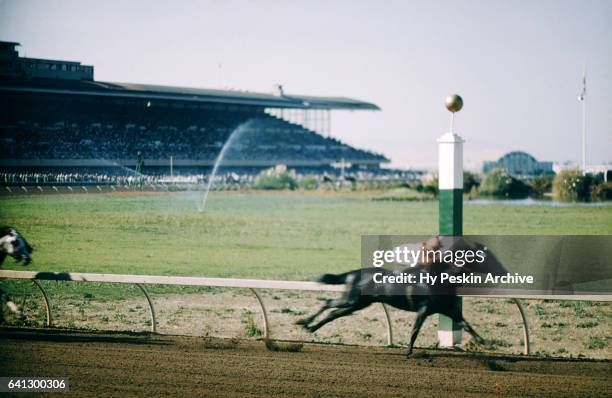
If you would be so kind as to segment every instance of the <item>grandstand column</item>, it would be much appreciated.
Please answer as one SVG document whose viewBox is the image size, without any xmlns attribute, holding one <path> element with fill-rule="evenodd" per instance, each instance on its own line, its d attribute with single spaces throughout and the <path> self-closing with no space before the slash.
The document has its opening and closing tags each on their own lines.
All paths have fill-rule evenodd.
<svg viewBox="0 0 612 398">
<path fill-rule="evenodd" d="M 453 132 L 454 114 L 462 108 L 463 100 L 457 95 L 452 95 L 446 98 L 446 108 L 452 112 L 451 119 L 450 131 L 437 139 L 439 152 L 439 168 L 438 172 L 439 184 L 439 232 L 441 236 L 455 236 L 462 235 L 462 220 L 463 168 L 463 139 Z M 461 342 L 461 327 L 450 318 L 439 314 L 438 335 L 439 345 L 443 347 L 450 347 Z"/>
</svg>

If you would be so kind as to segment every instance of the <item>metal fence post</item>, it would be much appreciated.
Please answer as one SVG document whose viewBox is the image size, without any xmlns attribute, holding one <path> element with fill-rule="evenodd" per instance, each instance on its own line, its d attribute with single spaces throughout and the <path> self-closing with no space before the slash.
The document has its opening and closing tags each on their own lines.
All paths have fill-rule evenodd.
<svg viewBox="0 0 612 398">
<path fill-rule="evenodd" d="M 268 318 L 267 311 L 266 309 L 262 298 L 255 288 L 251 288 L 250 289 L 256 297 L 261 307 L 264 324 L 264 337 L 267 339 L 271 338 L 270 337 L 270 332 Z"/>
<path fill-rule="evenodd" d="M 46 326 L 50 327 L 51 325 L 52 327 L 52 318 L 51 311 L 50 300 L 46 291 L 42 285 L 38 280 L 34 279 L 33 278 L 33 283 L 39 288 L 42 294 L 44 301 L 46 309 Z"/>
<path fill-rule="evenodd" d="M 156 315 L 153 302 L 145 286 L 139 283 L 136 283 L 137 287 L 138 286 L 145 296 L 149 306 L 150 311 L 151 323 L 151 330 L 154 334 L 155 333 L 157 332 L 156 321 Z"/>
</svg>

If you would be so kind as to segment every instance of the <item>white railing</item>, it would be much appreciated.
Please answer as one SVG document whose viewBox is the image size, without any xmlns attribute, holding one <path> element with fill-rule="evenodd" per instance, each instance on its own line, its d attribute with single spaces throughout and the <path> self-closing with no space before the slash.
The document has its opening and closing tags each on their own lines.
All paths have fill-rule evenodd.
<svg viewBox="0 0 612 398">
<path fill-rule="evenodd" d="M 264 302 L 257 289 L 305 290 L 310 291 L 343 292 L 345 287 L 341 285 L 327 285 L 314 282 L 228 278 L 192 277 L 135 275 L 107 274 L 83 273 L 65 273 L 0 270 L 0 279 L 13 279 L 32 280 L 42 293 L 46 309 L 46 326 L 52 326 L 52 316 L 49 296 L 39 280 L 120 283 L 135 284 L 141 289 L 149 305 L 151 320 L 151 332 L 157 332 L 157 323 L 154 303 L 145 286 L 146 284 L 153 285 L 173 285 L 242 288 L 250 289 L 255 296 L 261 308 L 264 325 L 264 338 L 270 338 L 270 330 L 268 316 Z M 612 295 L 538 295 L 521 294 L 517 295 L 461 295 L 465 297 L 500 298 L 513 299 L 518 308 L 523 324 L 524 352 L 527 356 L 530 352 L 529 331 L 526 313 L 519 299 L 546 299 L 592 301 L 612 301 Z M 391 319 L 386 305 L 382 304 L 386 320 L 388 345 L 393 345 L 393 333 Z"/>
</svg>

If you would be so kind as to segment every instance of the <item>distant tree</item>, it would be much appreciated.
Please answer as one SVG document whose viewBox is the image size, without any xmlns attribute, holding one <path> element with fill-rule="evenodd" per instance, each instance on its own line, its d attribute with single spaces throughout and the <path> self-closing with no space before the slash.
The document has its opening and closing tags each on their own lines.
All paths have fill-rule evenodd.
<svg viewBox="0 0 612 398">
<path fill-rule="evenodd" d="M 529 182 L 529 186 L 531 191 L 531 195 L 537 198 L 541 198 L 547 193 L 552 192 L 552 184 L 554 176 L 550 175 L 543 175 L 541 176 L 533 177 Z"/>
<path fill-rule="evenodd" d="M 471 193 L 474 188 L 478 188 L 480 185 L 480 180 L 477 175 L 469 171 L 464 171 L 463 174 L 463 192 L 466 193 Z"/>
<path fill-rule="evenodd" d="M 480 187 L 480 194 L 484 196 L 489 196 L 501 198 L 512 198 L 510 199 L 524 198 L 528 196 L 530 191 L 529 186 L 522 181 L 511 176 L 505 169 L 498 168 L 490 171 L 486 176 Z"/>
<path fill-rule="evenodd" d="M 305 175 L 299 182 L 299 186 L 301 189 L 308 190 L 314 190 L 318 188 L 319 186 L 319 182 L 315 175 Z"/>
<path fill-rule="evenodd" d="M 289 173 L 285 171 L 278 172 L 272 171 L 265 171 L 260 174 L 257 178 L 256 182 L 254 186 L 255 189 L 272 190 L 295 190 L 298 185 L 295 178 Z"/>
<path fill-rule="evenodd" d="M 578 169 L 566 169 L 557 174 L 553 181 L 553 195 L 555 199 L 563 201 L 589 201 L 593 199 L 593 191 L 596 185 L 596 178 L 591 174 L 582 175 Z"/>
<path fill-rule="evenodd" d="M 428 193 L 434 195 L 432 196 L 437 197 L 439 189 L 438 185 L 438 176 L 434 175 L 431 179 L 425 182 L 422 186 L 420 192 Z"/>
<path fill-rule="evenodd" d="M 601 182 L 597 183 L 593 188 L 592 195 L 593 200 L 599 201 L 612 200 L 612 183 L 605 183 L 602 178 Z"/>
</svg>

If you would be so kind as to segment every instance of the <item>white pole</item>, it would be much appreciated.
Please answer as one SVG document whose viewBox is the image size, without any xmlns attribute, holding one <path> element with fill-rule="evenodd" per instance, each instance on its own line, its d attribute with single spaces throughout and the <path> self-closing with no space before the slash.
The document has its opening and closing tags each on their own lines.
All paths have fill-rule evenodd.
<svg viewBox="0 0 612 398">
<path fill-rule="evenodd" d="M 462 235 L 463 217 L 463 146 L 464 140 L 458 135 L 454 133 L 454 114 L 462 109 L 463 101 L 460 96 L 455 94 L 447 97 L 445 103 L 447 108 L 451 113 L 450 131 L 438 138 L 438 149 L 439 219 L 439 235 L 454 237 Z M 462 331 L 460 325 L 451 318 L 440 314 L 438 324 L 438 339 L 440 347 L 450 347 L 461 343 Z"/>
<path fill-rule="evenodd" d="M 586 64 L 583 70 L 583 87 L 581 95 L 580 94 L 579 99 L 582 103 L 582 165 L 581 169 L 582 171 L 582 175 L 586 175 L 586 122 Z"/>
<path fill-rule="evenodd" d="M 582 174 L 586 174 L 586 98 L 582 103 Z"/>
<path fill-rule="evenodd" d="M 587 174 L 586 173 L 586 98 L 585 96 L 582 102 L 582 167 L 583 175 Z"/>
<path fill-rule="evenodd" d="M 171 179 L 173 179 L 173 156 L 170 156 L 170 169 Z"/>
</svg>

